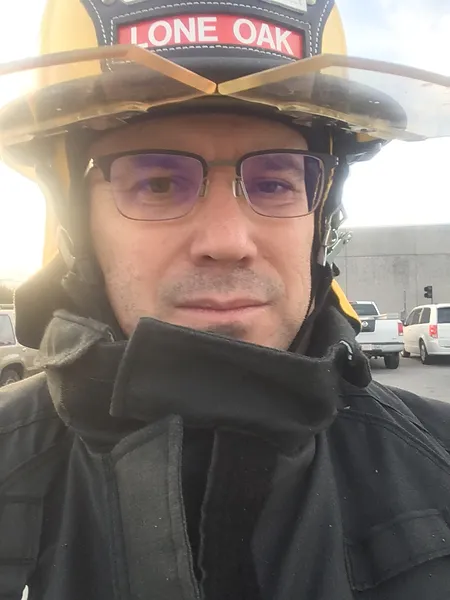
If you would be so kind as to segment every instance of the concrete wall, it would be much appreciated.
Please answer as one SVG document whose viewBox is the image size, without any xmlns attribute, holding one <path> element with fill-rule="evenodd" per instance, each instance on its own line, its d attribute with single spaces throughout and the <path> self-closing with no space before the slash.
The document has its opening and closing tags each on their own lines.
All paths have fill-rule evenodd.
<svg viewBox="0 0 450 600">
<path fill-rule="evenodd" d="M 353 238 L 344 248 L 337 258 L 336 263 L 341 271 L 338 280 L 350 300 L 374 300 L 382 312 L 397 312 L 410 311 L 414 306 L 430 302 L 423 295 L 424 285 L 433 285 L 434 302 L 450 302 L 450 225 L 423 226 L 370 228 L 356 228 L 352 230 Z"/>
</svg>

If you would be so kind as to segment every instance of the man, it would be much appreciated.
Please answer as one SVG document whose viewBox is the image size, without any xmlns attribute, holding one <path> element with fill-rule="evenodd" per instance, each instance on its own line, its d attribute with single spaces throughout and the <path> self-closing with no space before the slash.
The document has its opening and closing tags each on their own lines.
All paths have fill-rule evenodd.
<svg viewBox="0 0 450 600">
<path fill-rule="evenodd" d="M 148 0 L 134 3 L 86 0 L 52 0 L 44 17 L 44 51 L 75 50 L 72 54 L 55 54 L 14 68 L 40 68 L 34 93 L 0 113 L 2 154 L 9 163 L 33 175 L 44 186 L 60 226 L 59 255 L 16 294 L 18 334 L 24 344 L 39 346 L 43 374 L 2 390 L 0 397 L 0 598 L 19 598 L 26 584 L 32 599 L 229 599 L 261 600 L 444 599 L 450 595 L 450 471 L 449 406 L 370 382 L 370 370 L 354 339 L 358 328 L 326 265 L 340 210 L 341 190 L 349 161 L 373 154 L 384 137 L 421 135 L 421 121 L 410 124 L 404 110 L 388 93 L 351 79 L 352 65 L 341 56 L 333 59 L 336 69 L 330 79 L 318 55 L 339 22 L 333 2 L 221 4 L 189 5 L 179 15 L 176 5 L 156 7 Z M 253 79 L 251 75 L 278 64 L 286 66 Z M 375 83 L 378 70 L 363 64 Z M 129 41 L 157 51 L 122 46 Z M 159 51 L 175 61 L 160 60 Z"/>
</svg>

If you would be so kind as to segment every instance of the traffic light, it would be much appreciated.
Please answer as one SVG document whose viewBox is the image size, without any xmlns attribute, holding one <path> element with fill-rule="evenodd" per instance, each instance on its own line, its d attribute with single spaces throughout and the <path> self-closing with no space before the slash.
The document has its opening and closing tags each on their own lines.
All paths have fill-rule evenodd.
<svg viewBox="0 0 450 600">
<path fill-rule="evenodd" d="M 432 299 L 433 297 L 433 287 L 432 285 L 428 285 L 424 287 L 424 297 L 427 298 Z"/>
</svg>

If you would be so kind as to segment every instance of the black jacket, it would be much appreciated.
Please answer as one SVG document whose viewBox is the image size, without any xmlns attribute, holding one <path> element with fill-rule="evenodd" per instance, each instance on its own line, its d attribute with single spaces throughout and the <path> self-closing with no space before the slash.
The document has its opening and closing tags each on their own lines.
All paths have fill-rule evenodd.
<svg viewBox="0 0 450 600">
<path fill-rule="evenodd" d="M 107 327 L 61 312 L 48 327 L 41 351 L 45 373 L 0 391 L 0 600 L 18 600 L 27 582 L 30 600 L 195 600 L 449 600 L 450 591 L 450 406 L 371 382 L 367 364 L 356 347 L 350 326 L 335 308 L 330 308 L 321 316 L 313 334 L 312 357 L 265 349 L 144 319 L 128 343 L 112 342 Z"/>
</svg>

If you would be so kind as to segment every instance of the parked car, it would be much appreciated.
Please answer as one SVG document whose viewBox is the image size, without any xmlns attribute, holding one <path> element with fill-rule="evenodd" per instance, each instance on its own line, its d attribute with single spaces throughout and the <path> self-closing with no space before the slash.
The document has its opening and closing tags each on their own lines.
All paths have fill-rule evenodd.
<svg viewBox="0 0 450 600">
<path fill-rule="evenodd" d="M 350 303 L 361 320 L 361 332 L 356 339 L 365 355 L 371 358 L 383 357 L 386 368 L 391 369 L 397 369 L 400 361 L 400 354 L 403 350 L 403 324 L 398 315 L 381 314 L 376 304 L 371 301 L 358 301 Z"/>
<path fill-rule="evenodd" d="M 0 305 L 0 387 L 18 381 L 31 374 L 37 370 L 34 365 L 37 351 L 23 346 L 18 342 L 15 333 L 15 314 L 12 306 L 4 306 Z"/>
<path fill-rule="evenodd" d="M 450 303 L 444 304 L 431 304 L 415 307 L 411 312 L 405 322 L 404 333 L 404 356 L 419 355 L 423 364 L 428 364 L 432 361 L 433 357 L 440 356 L 450 356 Z"/>
</svg>

